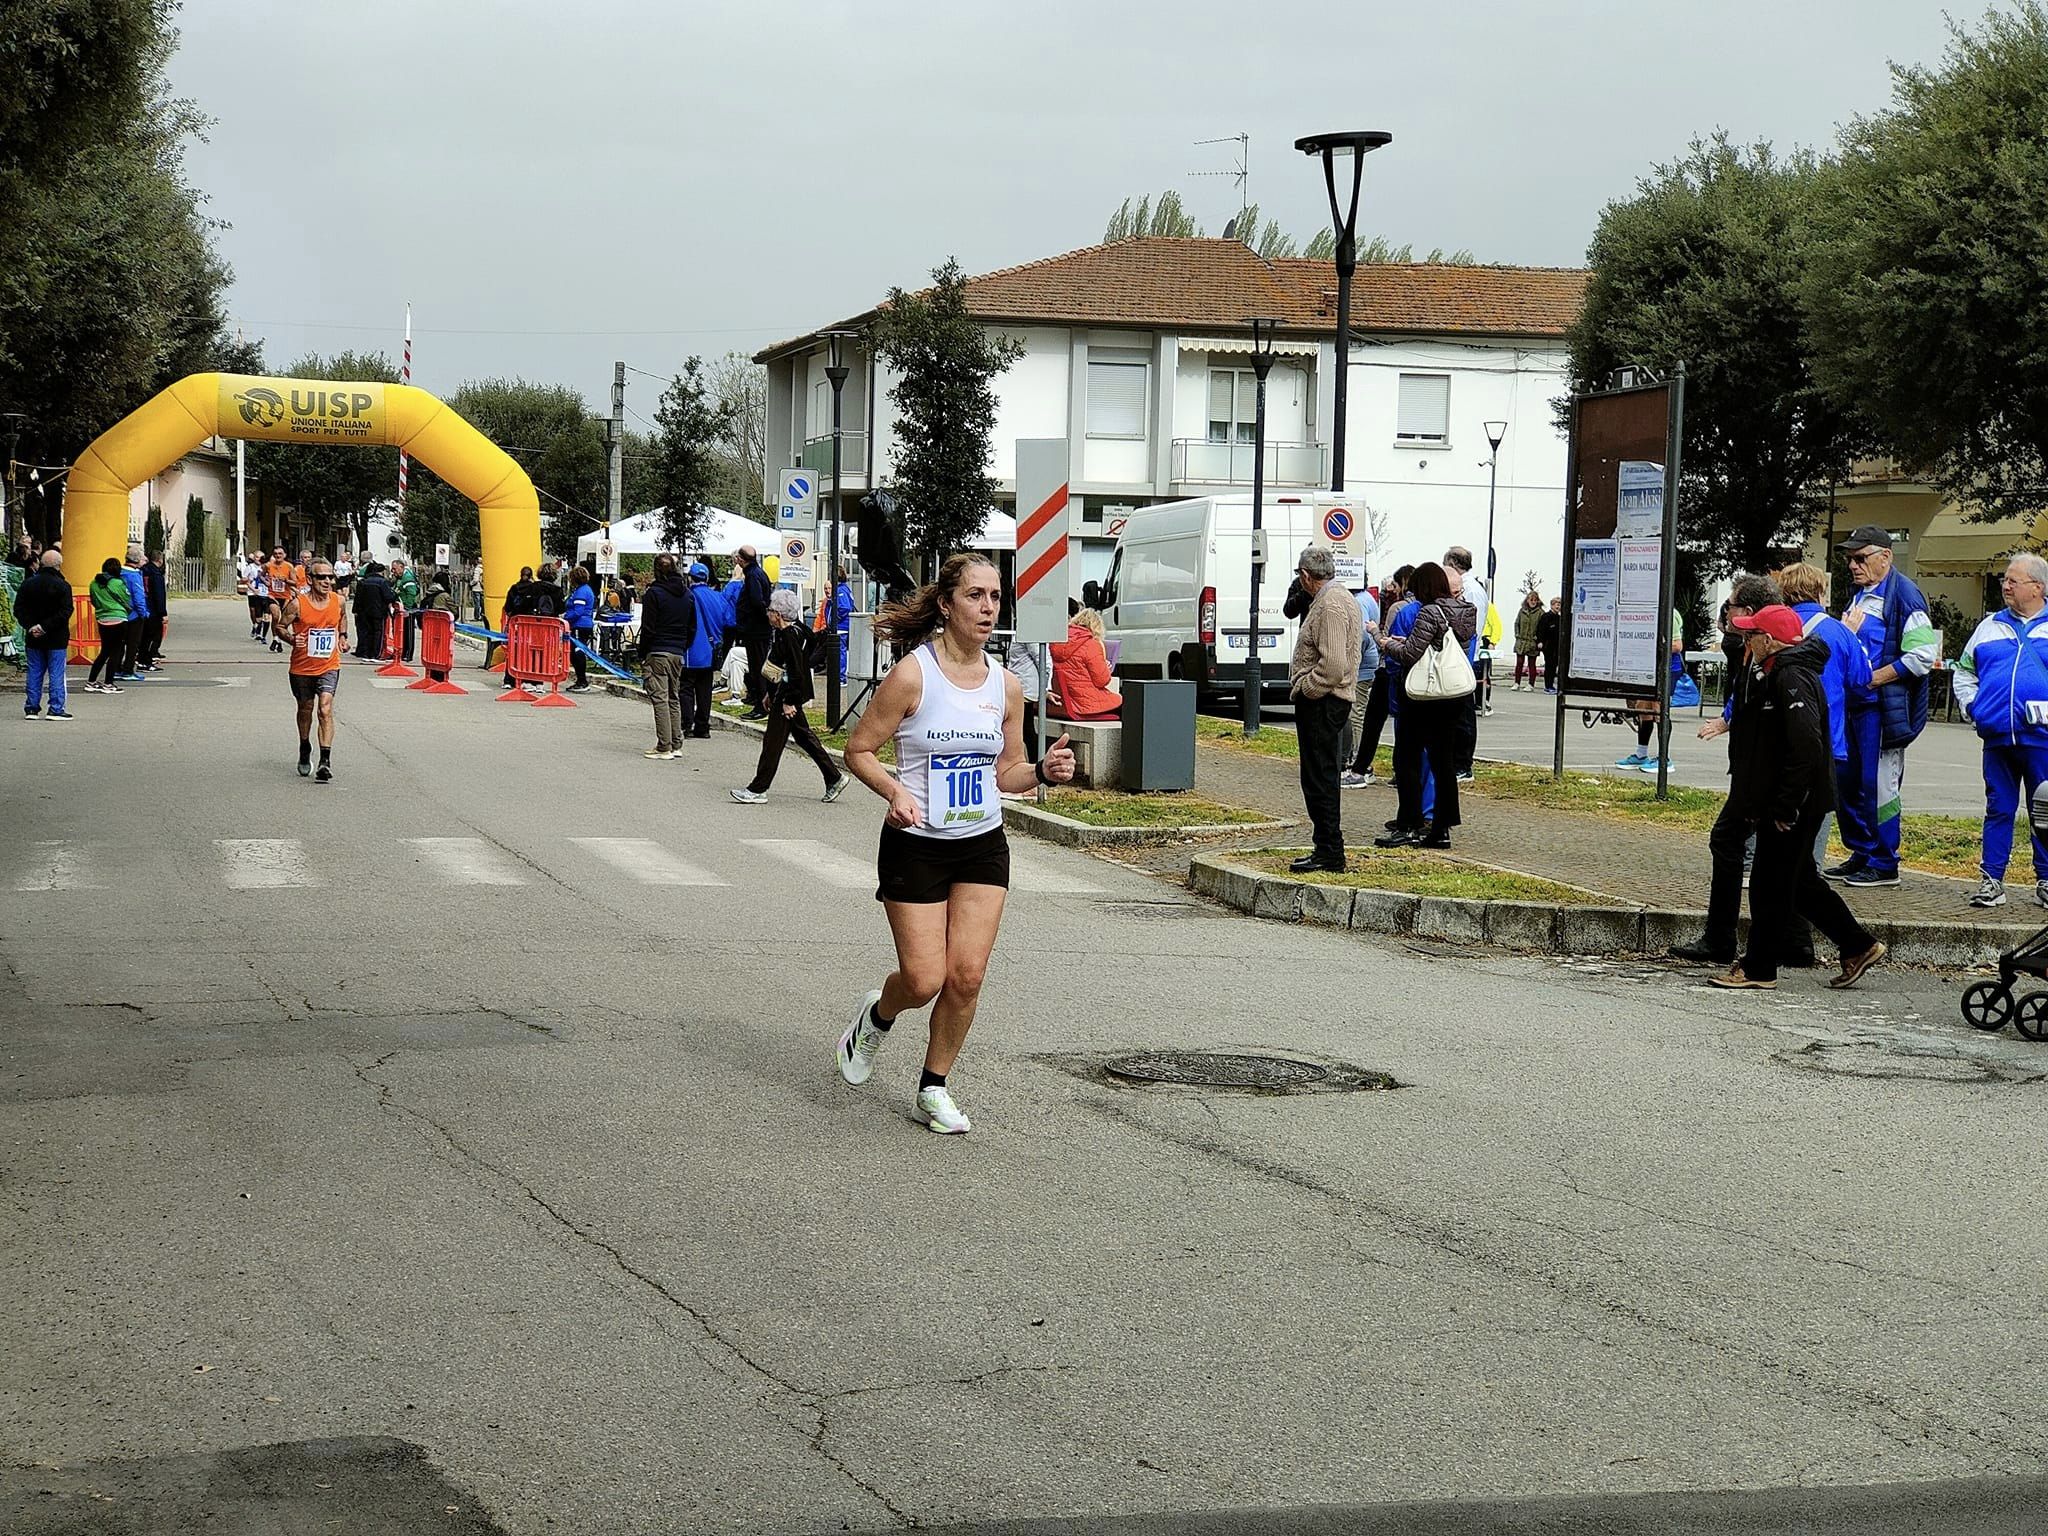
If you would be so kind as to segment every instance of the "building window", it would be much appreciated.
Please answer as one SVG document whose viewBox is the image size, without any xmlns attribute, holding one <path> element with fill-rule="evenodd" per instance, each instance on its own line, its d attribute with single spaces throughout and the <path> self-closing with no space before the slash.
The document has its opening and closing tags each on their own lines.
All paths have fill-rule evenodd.
<svg viewBox="0 0 2048 1536">
<path fill-rule="evenodd" d="M 1233 442 L 1250 443 L 1255 439 L 1256 411 L 1256 378 L 1253 371 L 1212 369 L 1209 376 L 1209 398 L 1207 441 L 1216 444 Z"/>
<path fill-rule="evenodd" d="M 1402 373 L 1399 377 L 1396 446 L 1439 446 L 1447 444 L 1450 384 L 1449 374 L 1424 374 Z"/>
<path fill-rule="evenodd" d="M 1091 359 L 1087 366 L 1086 433 L 1088 437 L 1131 439 L 1145 439 L 1148 369 L 1143 361 L 1098 361 Z"/>
<path fill-rule="evenodd" d="M 830 433 L 831 407 L 831 390 L 829 380 L 821 379 L 814 382 L 812 408 L 808 423 L 807 440 Z"/>
</svg>

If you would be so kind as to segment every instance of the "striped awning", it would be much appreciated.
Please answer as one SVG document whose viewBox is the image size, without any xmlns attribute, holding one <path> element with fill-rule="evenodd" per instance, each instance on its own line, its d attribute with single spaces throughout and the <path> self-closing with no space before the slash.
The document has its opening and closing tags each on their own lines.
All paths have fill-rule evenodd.
<svg viewBox="0 0 2048 1536">
<path fill-rule="evenodd" d="M 1254 348 L 1250 336 L 1237 337 L 1182 337 L 1178 344 L 1179 350 L 1228 354 L 1249 355 Z M 1293 340 L 1276 340 L 1271 343 L 1271 350 L 1278 356 L 1316 356 L 1319 350 L 1319 343 L 1313 341 Z"/>
</svg>

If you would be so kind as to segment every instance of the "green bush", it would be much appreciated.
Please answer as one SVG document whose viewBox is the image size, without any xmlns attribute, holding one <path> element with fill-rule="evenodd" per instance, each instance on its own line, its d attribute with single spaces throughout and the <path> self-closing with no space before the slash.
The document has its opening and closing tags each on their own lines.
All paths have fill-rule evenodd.
<svg viewBox="0 0 2048 1536">
<path fill-rule="evenodd" d="M 223 570 L 227 563 L 229 553 L 227 532 L 220 519 L 207 517 L 205 523 L 201 555 L 204 560 L 206 584 L 209 591 L 219 590 Z"/>
<path fill-rule="evenodd" d="M 183 528 L 183 556 L 188 559 L 196 559 L 204 556 L 209 516 L 202 499 L 194 494 L 188 500 Z"/>
<path fill-rule="evenodd" d="M 151 556 L 162 556 L 167 546 L 167 531 L 160 506 L 153 503 L 149 507 L 144 529 L 143 546 L 145 554 Z"/>
</svg>

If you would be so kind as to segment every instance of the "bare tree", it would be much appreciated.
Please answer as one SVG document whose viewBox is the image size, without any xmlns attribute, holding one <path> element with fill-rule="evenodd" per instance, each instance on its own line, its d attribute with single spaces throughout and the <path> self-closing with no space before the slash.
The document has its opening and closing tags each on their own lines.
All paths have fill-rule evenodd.
<svg viewBox="0 0 2048 1536">
<path fill-rule="evenodd" d="M 748 517 L 757 516 L 765 497 L 767 403 L 765 369 L 740 353 L 730 351 L 707 369 L 706 389 L 726 424 L 712 451 L 722 467 L 726 488 L 720 493 L 728 497 L 728 509 Z"/>
</svg>

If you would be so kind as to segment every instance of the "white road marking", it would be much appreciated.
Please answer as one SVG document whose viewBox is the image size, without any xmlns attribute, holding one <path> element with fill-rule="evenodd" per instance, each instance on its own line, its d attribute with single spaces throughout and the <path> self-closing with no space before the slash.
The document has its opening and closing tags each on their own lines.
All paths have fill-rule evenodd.
<svg viewBox="0 0 2048 1536">
<path fill-rule="evenodd" d="M 828 885 L 843 889 L 873 889 L 877 882 L 876 868 L 871 860 L 859 858 L 817 840 L 805 839 L 748 839 L 746 844 Z"/>
<path fill-rule="evenodd" d="M 401 839 L 403 843 L 417 851 L 423 860 L 443 882 L 457 885 L 524 886 L 527 881 L 518 864 L 503 850 L 481 838 L 424 837 Z"/>
<path fill-rule="evenodd" d="M 724 886 L 730 884 L 725 879 L 680 858 L 652 839 L 603 837 L 567 839 L 614 868 L 618 872 L 644 884 L 676 886 Z"/>
<path fill-rule="evenodd" d="M 316 886 L 325 883 L 308 871 L 304 847 L 297 839 L 214 839 L 226 883 L 233 889 L 268 889 Z"/>
<path fill-rule="evenodd" d="M 216 676 L 212 680 L 223 687 L 246 687 L 251 685 L 251 678 L 245 674 L 235 676 Z"/>
<path fill-rule="evenodd" d="M 1011 854 L 1011 887 L 1015 891 L 1041 893 L 1102 894 L 1103 888 L 1086 880 L 1079 871 L 1069 868 L 1070 862 L 1084 856 L 1078 855 L 1055 855 L 1038 849 L 1023 847 L 1021 839 L 1012 838 L 1010 842 Z"/>
<path fill-rule="evenodd" d="M 102 883 L 91 878 L 92 869 L 81 845 L 61 840 L 44 840 L 27 843 L 35 860 L 35 866 L 19 878 L 12 888 L 18 892 L 62 890 L 97 890 L 106 888 Z"/>
</svg>

